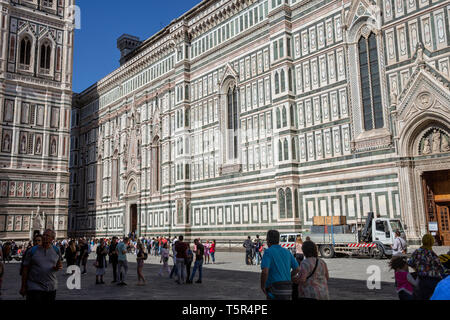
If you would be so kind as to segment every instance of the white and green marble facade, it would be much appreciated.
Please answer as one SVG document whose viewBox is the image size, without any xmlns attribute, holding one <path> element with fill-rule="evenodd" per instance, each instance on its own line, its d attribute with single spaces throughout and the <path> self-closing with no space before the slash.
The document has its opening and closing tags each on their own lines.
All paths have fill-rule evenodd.
<svg viewBox="0 0 450 320">
<path fill-rule="evenodd" d="M 0 187 L 0 239 L 28 239 L 33 230 L 48 228 L 56 230 L 58 238 L 66 237 L 68 221 L 70 117 L 72 105 L 72 62 L 73 26 L 68 8 L 74 4 L 72 0 L 45 1 L 41 0 L 0 0 Z M 31 47 L 29 61 L 21 58 L 21 47 L 23 39 L 28 39 Z M 41 52 L 44 45 L 48 48 L 48 59 L 46 65 L 42 65 Z"/>
<path fill-rule="evenodd" d="M 408 226 L 407 235 L 412 242 L 417 241 L 426 230 L 421 181 L 422 171 L 450 170 L 450 153 L 448 148 L 450 103 L 449 78 L 450 2 L 440 0 L 359 0 L 286 1 L 276 0 L 205 0 L 141 45 L 120 68 L 75 97 L 72 115 L 74 119 L 71 140 L 71 178 L 69 230 L 74 234 L 123 235 L 130 231 L 130 205 L 138 205 L 138 234 L 146 236 L 185 234 L 190 238 L 197 237 L 215 239 L 222 243 L 241 241 L 246 235 L 264 234 L 270 227 L 292 233 L 308 229 L 315 215 L 345 215 L 350 223 L 362 218 L 371 210 L 384 217 L 401 218 Z M 372 130 L 365 130 L 362 98 L 358 40 L 375 35 L 379 71 L 383 126 Z M 237 155 L 232 157 L 234 141 L 228 137 L 228 89 L 237 89 Z M 433 130 L 438 130 L 440 144 L 429 151 L 424 146 L 425 140 L 432 141 Z"/>
</svg>

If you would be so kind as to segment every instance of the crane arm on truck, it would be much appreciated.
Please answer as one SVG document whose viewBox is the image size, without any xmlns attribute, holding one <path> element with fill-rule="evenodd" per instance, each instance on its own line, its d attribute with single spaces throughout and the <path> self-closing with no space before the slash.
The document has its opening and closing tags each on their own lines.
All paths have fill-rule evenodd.
<svg viewBox="0 0 450 320">
<path fill-rule="evenodd" d="M 374 214 L 373 212 L 369 212 L 362 232 L 360 241 L 363 242 L 368 242 L 372 241 L 372 222 L 374 218 Z"/>
</svg>

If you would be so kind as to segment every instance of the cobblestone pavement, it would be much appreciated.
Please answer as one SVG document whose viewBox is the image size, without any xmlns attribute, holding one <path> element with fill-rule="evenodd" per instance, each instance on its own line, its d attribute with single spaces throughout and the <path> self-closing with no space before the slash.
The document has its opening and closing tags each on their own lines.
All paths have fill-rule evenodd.
<svg viewBox="0 0 450 320">
<path fill-rule="evenodd" d="M 162 278 L 158 274 L 160 266 L 158 257 L 150 256 L 144 267 L 144 274 L 148 282 L 146 286 L 136 286 L 137 281 L 135 255 L 129 254 L 129 270 L 127 278 L 128 287 L 121 287 L 110 283 L 112 279 L 112 270 L 108 268 L 105 278 L 106 285 L 95 285 L 95 270 L 92 259 L 88 263 L 88 274 L 82 275 L 81 290 L 68 290 L 66 284 L 67 277 L 62 270 L 58 273 L 59 287 L 57 294 L 58 300 L 186 300 L 261 300 L 265 298 L 260 289 L 260 266 L 247 266 L 244 262 L 244 253 L 236 252 L 217 252 L 216 264 L 205 264 L 203 270 L 203 284 L 179 285 L 165 274 Z M 388 300 L 397 299 L 394 287 L 393 273 L 387 268 L 388 260 L 376 260 L 364 258 L 337 258 L 326 260 L 329 269 L 330 277 L 329 286 L 330 298 L 334 300 Z M 19 263 L 7 263 L 3 281 L 2 300 L 19 300 L 24 299 L 18 294 L 20 287 Z M 368 290 L 367 285 L 367 268 L 373 265 L 380 267 L 381 273 L 381 290 Z"/>
</svg>

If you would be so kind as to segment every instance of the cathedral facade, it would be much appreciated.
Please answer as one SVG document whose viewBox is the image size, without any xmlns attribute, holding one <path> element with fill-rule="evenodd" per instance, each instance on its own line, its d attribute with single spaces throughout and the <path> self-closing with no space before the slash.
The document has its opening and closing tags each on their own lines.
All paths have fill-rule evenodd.
<svg viewBox="0 0 450 320">
<path fill-rule="evenodd" d="M 73 5 L 72 0 L 0 0 L 0 198 L 0 239 L 29 239 L 34 231 L 49 228 L 56 230 L 58 238 L 66 237 L 68 221 L 70 119 L 72 100 L 72 58 L 73 30 L 68 8 Z"/>
<path fill-rule="evenodd" d="M 214 239 L 223 244 L 238 243 L 248 235 L 263 234 L 272 227 L 284 233 L 308 231 L 314 216 L 346 216 L 349 223 L 361 222 L 371 210 L 381 217 L 400 219 L 407 227 L 406 234 L 411 243 L 417 243 L 424 233 L 432 230 L 441 244 L 449 243 L 450 163 L 450 104 L 449 75 L 450 7 L 447 0 L 205 0 L 144 42 L 127 34 L 118 39 L 118 47 L 122 52 L 121 67 L 75 97 L 72 110 L 70 204 L 69 233 L 75 235 L 120 236 L 134 231 L 141 236 L 174 235 L 183 234 L 190 238 Z"/>
</svg>

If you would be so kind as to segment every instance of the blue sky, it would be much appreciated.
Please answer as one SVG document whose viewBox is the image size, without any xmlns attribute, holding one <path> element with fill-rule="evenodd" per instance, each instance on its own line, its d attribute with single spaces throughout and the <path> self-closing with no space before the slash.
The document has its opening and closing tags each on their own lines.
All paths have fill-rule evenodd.
<svg viewBox="0 0 450 320">
<path fill-rule="evenodd" d="M 174 19 L 180 16 L 202 1 L 200 0 L 167 0 L 163 1 L 153 0 L 132 0 L 128 1 L 114 0 L 77 0 L 76 4 L 81 8 L 81 29 L 75 31 L 73 92 L 80 92 L 87 88 L 119 67 L 120 52 L 117 48 L 117 38 L 125 33 L 137 36 L 142 40 L 149 38 L 166 26 Z"/>
</svg>

